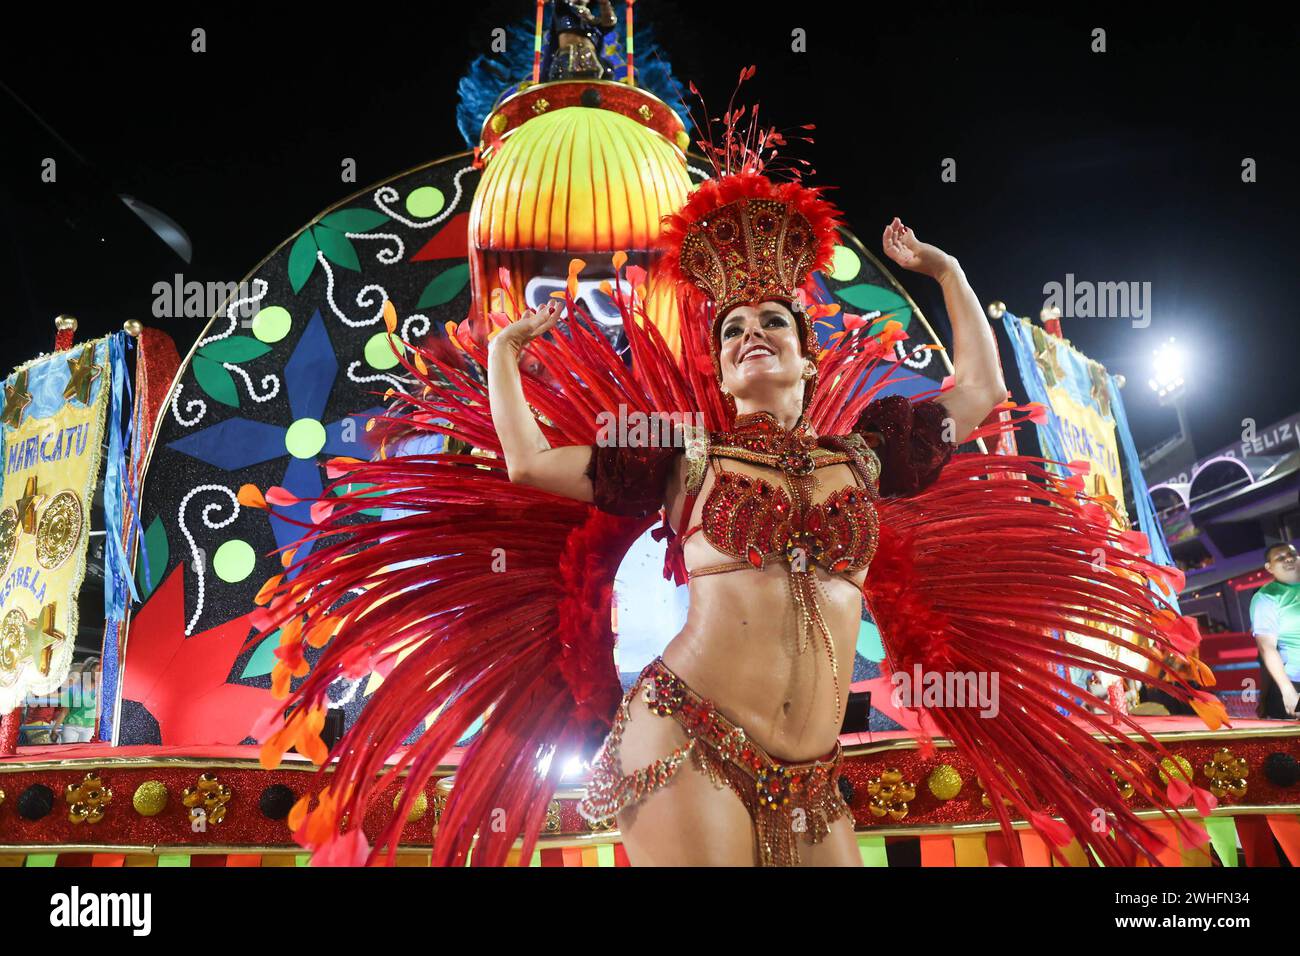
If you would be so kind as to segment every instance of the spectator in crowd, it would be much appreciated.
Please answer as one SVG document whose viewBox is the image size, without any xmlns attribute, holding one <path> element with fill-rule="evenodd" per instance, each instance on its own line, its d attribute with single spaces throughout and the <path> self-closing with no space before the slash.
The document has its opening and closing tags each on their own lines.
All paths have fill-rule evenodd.
<svg viewBox="0 0 1300 956">
<path fill-rule="evenodd" d="M 60 709 L 54 719 L 57 743 L 78 743 L 90 741 L 93 737 L 97 716 L 98 705 L 97 682 L 97 666 L 100 658 L 90 657 L 78 664 L 74 664 L 60 693 Z"/>
<path fill-rule="evenodd" d="M 1264 696 L 1262 716 L 1271 719 L 1295 719 L 1300 698 L 1300 556 L 1293 544 L 1274 544 L 1266 550 L 1264 567 L 1274 579 L 1257 591 L 1250 604 L 1251 628 L 1259 648 L 1261 668 L 1272 684 Z"/>
</svg>

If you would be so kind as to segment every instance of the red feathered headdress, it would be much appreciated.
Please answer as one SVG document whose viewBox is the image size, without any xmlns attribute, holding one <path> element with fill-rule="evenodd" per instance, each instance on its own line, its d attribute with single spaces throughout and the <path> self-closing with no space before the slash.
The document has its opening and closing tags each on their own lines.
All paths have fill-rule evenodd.
<svg viewBox="0 0 1300 956">
<path fill-rule="evenodd" d="M 674 280 L 690 283 L 712 304 L 715 326 L 736 304 L 773 300 L 796 303 L 796 292 L 812 272 L 830 267 L 840 215 L 833 205 L 821 198 L 821 191 L 795 182 L 777 183 L 758 172 L 743 172 L 703 182 L 680 211 L 666 218 L 662 235 L 666 248 L 663 265 Z M 819 351 L 811 325 L 805 318 L 804 330 L 810 356 Z"/>
</svg>

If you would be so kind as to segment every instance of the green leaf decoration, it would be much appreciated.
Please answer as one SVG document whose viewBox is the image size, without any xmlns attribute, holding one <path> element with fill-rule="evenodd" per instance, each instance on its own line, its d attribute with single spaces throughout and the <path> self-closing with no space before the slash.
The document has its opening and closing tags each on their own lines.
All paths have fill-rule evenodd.
<svg viewBox="0 0 1300 956">
<path fill-rule="evenodd" d="M 390 217 L 374 210 L 358 208 L 339 210 L 322 217 L 320 224 L 343 233 L 353 233 L 366 232 L 390 221 Z"/>
<path fill-rule="evenodd" d="M 288 273 L 292 288 L 295 294 L 301 291 L 312 274 L 317 261 L 317 248 L 311 229 L 305 229 L 291 248 L 288 263 Z"/>
<path fill-rule="evenodd" d="M 142 599 L 147 598 L 156 588 L 163 578 L 169 557 L 169 547 L 166 532 L 160 517 L 156 517 L 145 532 L 136 557 L 136 572 L 138 587 Z M 144 555 L 147 551 L 149 576 L 146 580 Z"/>
<path fill-rule="evenodd" d="M 259 357 L 272 350 L 270 345 L 248 336 L 234 336 L 212 342 L 199 349 L 197 353 L 218 363 L 227 363 L 239 364 Z"/>
<path fill-rule="evenodd" d="M 195 354 L 192 366 L 197 383 L 206 394 L 215 400 L 233 407 L 239 407 L 238 389 L 231 375 L 221 364 L 200 354 Z"/>
<path fill-rule="evenodd" d="M 446 304 L 456 297 L 469 281 L 469 266 L 467 262 L 454 266 L 435 277 L 424 289 L 416 305 L 416 309 L 432 308 Z"/>
<path fill-rule="evenodd" d="M 863 312 L 879 311 L 883 312 L 898 311 L 909 308 L 907 301 L 891 289 L 867 283 L 861 283 L 834 290 L 836 296 Z"/>
<path fill-rule="evenodd" d="M 313 228 L 314 238 L 321 251 L 329 261 L 341 267 L 360 272 L 360 263 L 352 242 L 342 233 L 324 226 L 317 226 Z"/>
<path fill-rule="evenodd" d="M 241 679 L 263 676 L 271 673 L 277 661 L 274 651 L 279 646 L 280 632 L 278 629 L 260 643 L 250 658 L 241 675 Z"/>
<path fill-rule="evenodd" d="M 340 496 L 362 491 L 367 488 L 373 487 L 373 483 L 345 483 L 334 488 L 333 493 Z M 367 516 L 382 517 L 383 512 L 381 508 L 363 509 L 360 513 Z M 384 498 L 388 492 L 378 491 L 370 494 L 361 494 L 360 497 L 369 498 Z"/>
</svg>

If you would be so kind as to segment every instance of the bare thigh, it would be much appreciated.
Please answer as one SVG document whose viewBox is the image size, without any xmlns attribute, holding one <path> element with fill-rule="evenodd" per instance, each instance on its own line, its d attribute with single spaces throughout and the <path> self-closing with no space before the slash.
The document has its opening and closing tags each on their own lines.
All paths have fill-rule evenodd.
<svg viewBox="0 0 1300 956">
<path fill-rule="evenodd" d="M 738 796 L 728 787 L 717 788 L 697 766 L 690 755 L 680 765 L 668 784 L 618 815 L 619 828 L 628 859 L 633 866 L 754 866 L 756 854 L 751 818 Z M 674 718 L 655 716 L 637 694 L 632 699 L 620 749 L 623 774 L 627 774 L 667 756 L 689 739 Z"/>
<path fill-rule="evenodd" d="M 811 845 L 801 837 L 799 841 L 800 867 L 859 867 L 863 866 L 851 814 L 846 814 L 830 824 L 829 834 L 819 844 Z"/>
</svg>

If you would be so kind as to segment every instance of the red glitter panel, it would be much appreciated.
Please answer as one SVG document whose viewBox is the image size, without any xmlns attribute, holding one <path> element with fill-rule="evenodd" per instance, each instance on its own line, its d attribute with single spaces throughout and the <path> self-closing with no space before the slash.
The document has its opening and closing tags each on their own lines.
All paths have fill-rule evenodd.
<svg viewBox="0 0 1300 956">
<path fill-rule="evenodd" d="M 0 785 L 7 797 L 0 807 L 0 845 L 63 845 L 94 844 L 110 846 L 262 846 L 298 848 L 284 820 L 269 820 L 260 811 L 259 800 L 264 788 L 277 784 L 288 786 L 297 797 L 319 790 L 323 784 L 314 773 L 282 769 L 269 772 L 258 767 L 213 769 L 219 780 L 233 790 L 224 821 L 195 833 L 180 797 L 186 787 L 194 786 L 205 768 L 164 768 L 106 764 L 98 772 L 103 785 L 113 791 L 113 798 L 99 824 L 71 823 L 64 797 L 65 787 L 80 783 L 88 772 L 84 769 L 67 770 L 52 762 L 47 768 L 0 773 Z M 18 815 L 17 805 L 20 794 L 34 783 L 46 786 L 55 792 L 55 808 L 41 820 L 31 821 Z M 132 806 L 132 796 L 140 784 L 153 779 L 165 783 L 169 796 L 167 807 L 155 817 L 141 816 Z M 421 820 L 407 825 L 402 833 L 402 845 L 432 845 L 432 803 L 434 780 L 425 787 L 430 807 Z M 392 811 L 392 799 L 399 790 L 394 784 L 368 815 L 363 828 L 372 841 Z M 85 854 L 85 862 L 70 865 L 90 866 L 90 856 Z"/>
<path fill-rule="evenodd" d="M 992 809 L 981 806 L 981 791 L 972 766 L 955 749 L 939 749 L 933 758 L 923 758 L 918 750 L 909 749 L 847 756 L 842 774 L 853 785 L 854 795 L 851 805 L 856 825 L 863 828 L 920 825 L 928 826 L 974 822 L 997 822 Z M 1234 756 L 1246 758 L 1248 764 L 1247 791 L 1243 800 L 1221 799 L 1221 805 L 1230 806 L 1235 802 L 1250 806 L 1274 806 L 1300 803 L 1300 786 L 1280 787 L 1268 780 L 1263 773 L 1263 762 L 1272 753 L 1281 752 L 1300 760 L 1300 737 L 1235 738 L 1227 737 L 1184 741 L 1168 740 L 1161 742 L 1174 754 L 1186 758 L 1194 770 L 1194 783 L 1208 788 L 1211 783 L 1202 770 L 1218 750 L 1226 747 Z M 915 785 L 917 797 L 909 803 L 906 819 L 897 822 L 887 817 L 876 818 L 869 810 L 868 782 L 890 768 L 899 770 L 907 781 Z M 962 788 L 954 799 L 942 802 L 932 794 L 927 785 L 928 776 L 942 764 L 950 764 L 963 778 Z M 1149 808 L 1150 803 L 1136 794 L 1130 804 L 1136 808 Z M 1156 786 L 1163 787 L 1153 769 L 1148 776 Z"/>
</svg>

